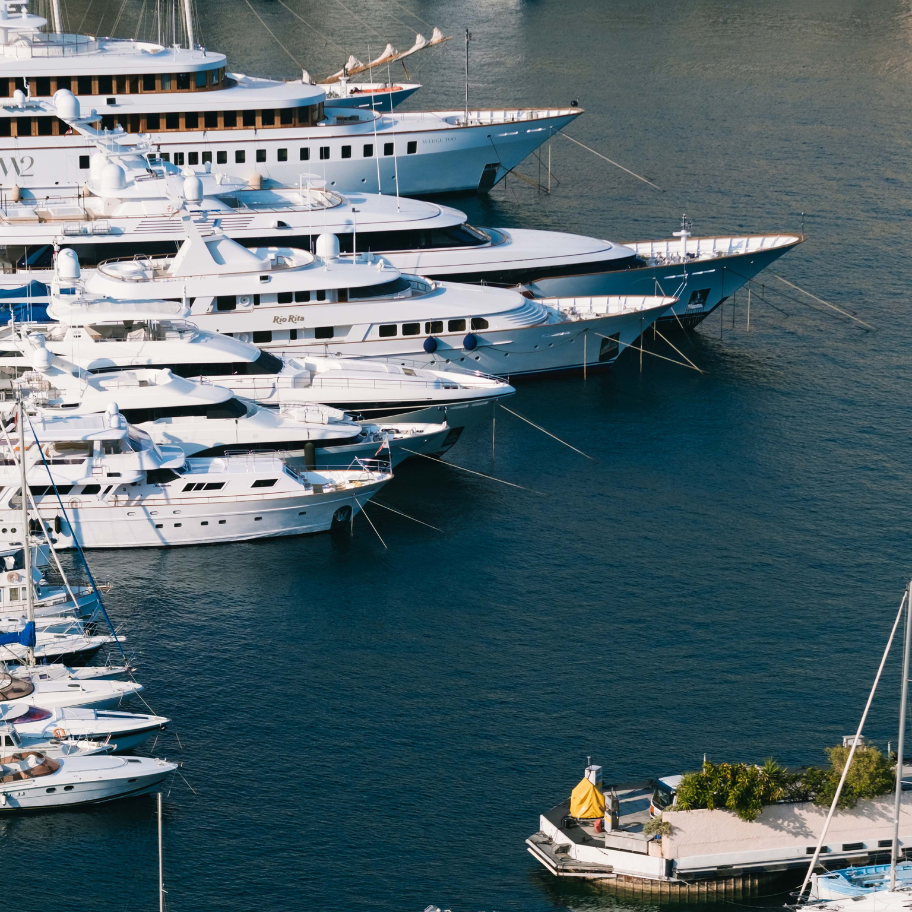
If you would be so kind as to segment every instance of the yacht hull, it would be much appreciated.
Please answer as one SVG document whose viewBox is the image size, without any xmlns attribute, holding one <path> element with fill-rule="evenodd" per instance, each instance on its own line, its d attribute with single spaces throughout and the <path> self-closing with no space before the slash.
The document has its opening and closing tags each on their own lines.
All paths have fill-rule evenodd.
<svg viewBox="0 0 912 912">
<path fill-rule="evenodd" d="M 448 365 L 479 370 L 490 375 L 511 378 L 522 375 L 539 374 L 608 366 L 667 310 L 667 306 L 576 320 L 568 320 L 494 331 L 478 331 L 470 334 L 476 341 L 475 348 L 466 350 L 464 333 L 437 336 L 437 350 L 430 354 L 422 348 L 423 336 L 403 337 L 355 342 L 332 342 L 344 355 L 389 358 L 403 357 L 430 367 L 446 369 Z M 307 351 L 322 351 L 323 346 L 310 348 L 302 346 L 282 352 L 291 357 Z M 448 421 L 452 426 L 457 417 L 449 413 Z"/>
<path fill-rule="evenodd" d="M 245 498 L 211 497 L 205 502 L 171 501 L 166 497 L 148 498 L 143 496 L 141 485 L 136 495 L 117 497 L 116 503 L 99 500 L 87 500 L 76 506 L 70 501 L 65 520 L 53 504 L 44 505 L 39 500 L 38 509 L 43 519 L 53 525 L 56 518 L 61 517 L 61 532 L 56 537 L 56 547 L 75 548 L 74 533 L 83 548 L 102 549 L 198 545 L 300 535 L 327 531 L 344 516 L 348 520 L 384 485 L 386 479 L 336 491 L 301 495 L 263 495 Z M 8 518 L 0 513 L 0 522 Z"/>
<path fill-rule="evenodd" d="M 699 323 L 729 297 L 780 257 L 803 241 L 804 237 L 794 236 L 772 247 L 709 259 L 657 266 L 648 266 L 609 272 L 554 276 L 536 279 L 525 287 L 537 297 L 665 294 L 676 296 L 679 301 L 657 321 L 660 327 L 664 324 L 691 328 Z M 631 248 L 645 253 L 651 242 L 629 244 Z M 679 247 L 679 241 L 659 242 Z M 697 241 L 710 241 L 714 239 L 693 239 Z"/>
</svg>

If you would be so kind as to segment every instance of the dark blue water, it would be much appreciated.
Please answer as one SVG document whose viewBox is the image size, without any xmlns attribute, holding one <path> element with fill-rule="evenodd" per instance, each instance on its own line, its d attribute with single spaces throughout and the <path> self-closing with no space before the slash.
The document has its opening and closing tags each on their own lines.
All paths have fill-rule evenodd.
<svg viewBox="0 0 912 912">
<path fill-rule="evenodd" d="M 376 508 L 371 514 L 387 548 L 360 517 L 352 539 L 326 536 L 228 547 L 92 555 L 95 572 L 118 581 L 109 606 L 127 631 L 151 705 L 176 721 L 155 750 L 184 764 L 165 802 L 169 909 L 421 910 L 431 902 L 458 911 L 616 908 L 617 898 L 545 876 L 522 845 L 543 811 L 569 794 L 590 754 L 614 780 L 680 771 L 710 759 L 822 762 L 824 748 L 854 729 L 912 562 L 909 553 L 909 132 L 912 18 L 907 2 L 864 0 L 665 3 L 642 0 L 321 2 L 287 3 L 346 50 L 309 31 L 280 4 L 251 0 L 266 23 L 315 75 L 334 71 L 351 50 L 363 58 L 389 40 L 404 48 L 428 25 L 473 30 L 471 96 L 480 106 L 581 103 L 588 113 L 571 128 L 577 138 L 665 188 L 660 194 L 560 138 L 554 140 L 555 193 L 547 197 L 513 177 L 486 198 L 458 201 L 481 224 L 571 230 L 620 240 L 668 236 L 685 210 L 699 234 L 801 230 L 811 238 L 772 270 L 876 326 L 871 333 L 763 275 L 767 304 L 753 297 L 749 335 L 743 294 L 689 335 L 673 340 L 705 373 L 626 355 L 610 374 L 526 382 L 509 405 L 595 457 L 586 460 L 503 413 L 498 419 L 495 459 L 488 434 L 458 443 L 449 460 L 542 492 L 536 495 L 425 461 L 403 466 L 384 501 L 443 529 L 438 533 Z M 16 909 L 43 912 L 71 901 L 103 911 L 156 909 L 155 811 L 151 799 L 84 812 L 2 821 L 5 892 Z M 204 42 L 228 52 L 235 70 L 292 77 L 298 70 L 241 0 L 199 3 Z M 463 50 L 458 39 L 409 65 L 425 86 L 410 107 L 461 107 Z M 880 743 L 895 738 L 895 670 L 872 715 L 869 732 Z M 122 4 L 94 1 L 83 28 L 110 33 Z M 132 36 L 141 4 L 130 3 L 116 28 Z"/>
</svg>

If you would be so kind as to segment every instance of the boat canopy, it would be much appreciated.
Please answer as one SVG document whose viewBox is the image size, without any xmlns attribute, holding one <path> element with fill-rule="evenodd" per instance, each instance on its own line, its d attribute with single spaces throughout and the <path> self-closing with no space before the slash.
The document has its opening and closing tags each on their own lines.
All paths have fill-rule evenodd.
<svg viewBox="0 0 912 912">
<path fill-rule="evenodd" d="M 588 819 L 602 817 L 605 811 L 605 796 L 589 779 L 584 777 L 572 791 L 570 803 L 570 815 L 579 819 Z"/>
</svg>

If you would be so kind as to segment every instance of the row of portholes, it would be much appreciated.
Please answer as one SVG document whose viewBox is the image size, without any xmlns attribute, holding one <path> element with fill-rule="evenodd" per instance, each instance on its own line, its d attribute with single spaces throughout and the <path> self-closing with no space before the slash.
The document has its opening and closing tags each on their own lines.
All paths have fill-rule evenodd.
<svg viewBox="0 0 912 912">
<path fill-rule="evenodd" d="M 17 530 L 15 529 L 17 528 L 10 528 L 9 530 L 6 528 L 2 528 L 0 531 L 4 534 L 8 533 L 7 532 L 15 534 Z"/>
</svg>

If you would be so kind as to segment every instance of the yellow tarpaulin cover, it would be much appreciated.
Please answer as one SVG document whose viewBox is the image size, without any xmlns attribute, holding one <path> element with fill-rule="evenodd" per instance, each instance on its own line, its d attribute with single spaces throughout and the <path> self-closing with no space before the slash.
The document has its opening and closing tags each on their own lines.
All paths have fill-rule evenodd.
<svg viewBox="0 0 912 912">
<path fill-rule="evenodd" d="M 583 778 L 571 793 L 570 810 L 570 815 L 577 818 L 586 819 L 603 817 L 605 809 L 605 796 L 588 778 Z"/>
</svg>

